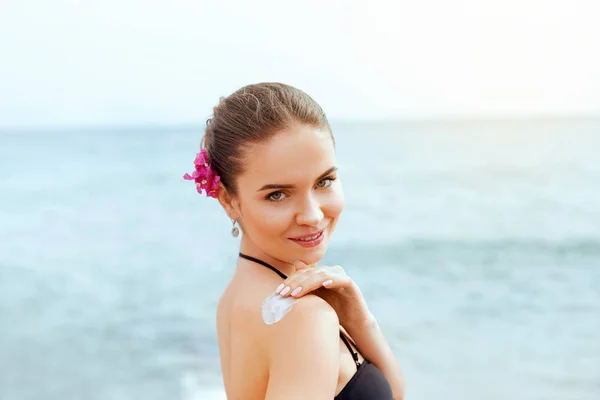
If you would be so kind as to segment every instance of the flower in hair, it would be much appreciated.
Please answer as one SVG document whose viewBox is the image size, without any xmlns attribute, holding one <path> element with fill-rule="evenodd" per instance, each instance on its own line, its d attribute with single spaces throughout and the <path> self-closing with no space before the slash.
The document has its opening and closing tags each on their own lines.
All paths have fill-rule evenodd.
<svg viewBox="0 0 600 400">
<path fill-rule="evenodd" d="M 196 188 L 199 194 L 202 194 L 203 190 L 205 191 L 207 197 L 217 198 L 219 187 L 220 178 L 213 170 L 209 164 L 206 149 L 202 149 L 196 156 L 194 161 L 195 167 L 195 171 L 190 175 L 187 173 L 182 177 L 187 180 L 195 180 Z"/>
</svg>

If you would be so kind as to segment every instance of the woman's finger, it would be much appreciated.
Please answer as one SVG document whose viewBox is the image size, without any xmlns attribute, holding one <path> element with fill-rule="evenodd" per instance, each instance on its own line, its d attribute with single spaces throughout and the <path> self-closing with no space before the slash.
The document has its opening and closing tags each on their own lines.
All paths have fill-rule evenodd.
<svg viewBox="0 0 600 400">
<path fill-rule="evenodd" d="M 296 285 L 291 284 L 301 278 L 304 274 L 306 272 L 316 268 L 314 265 L 309 265 L 300 260 L 294 260 L 294 266 L 296 271 L 290 276 L 281 284 L 276 288 L 275 293 L 283 295 L 290 293 L 295 289 Z"/>
<path fill-rule="evenodd" d="M 332 287 L 334 280 L 331 278 L 333 277 L 316 275 L 302 282 L 302 285 L 297 288 L 295 292 L 290 293 L 290 296 L 297 298 L 301 297 L 314 291 L 322 287 L 328 288 Z"/>
<path fill-rule="evenodd" d="M 289 290 L 282 290 L 280 294 L 285 297 L 290 296 L 298 298 L 315 290 L 321 287 L 331 288 L 336 287 L 335 282 L 341 282 L 344 280 L 335 275 L 335 271 L 325 267 L 320 267 L 312 270 L 308 273 L 302 275 L 287 284 L 285 288 L 289 287 Z"/>
<path fill-rule="evenodd" d="M 293 275 L 292 275 L 286 279 L 276 288 L 275 293 L 279 294 L 284 296 L 294 290 L 297 286 L 298 280 L 302 280 L 302 276 L 307 273 L 312 269 L 308 268 L 305 268 L 295 272 Z M 307 264 L 301 263 L 305 265 Z"/>
</svg>

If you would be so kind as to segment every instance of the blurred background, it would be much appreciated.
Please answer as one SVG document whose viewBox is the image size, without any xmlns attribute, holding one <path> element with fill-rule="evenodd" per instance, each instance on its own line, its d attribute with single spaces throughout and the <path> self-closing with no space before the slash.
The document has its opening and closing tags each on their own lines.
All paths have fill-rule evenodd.
<svg viewBox="0 0 600 400">
<path fill-rule="evenodd" d="M 205 121 L 220 98 L 248 83 L 279 80 L 305 90 L 325 108 L 334 129 L 347 206 L 325 261 L 343 265 L 360 286 L 405 371 L 408 399 L 600 399 L 600 15 L 598 1 L 379 1 L 232 2 L 107 0 L 63 1 L 2 0 L 0 14 L 0 400 L 61 399 L 224 400 L 214 321 L 216 303 L 235 266 L 238 241 L 230 237 L 230 223 L 215 201 L 199 196 L 182 175 L 191 171 Z"/>
</svg>

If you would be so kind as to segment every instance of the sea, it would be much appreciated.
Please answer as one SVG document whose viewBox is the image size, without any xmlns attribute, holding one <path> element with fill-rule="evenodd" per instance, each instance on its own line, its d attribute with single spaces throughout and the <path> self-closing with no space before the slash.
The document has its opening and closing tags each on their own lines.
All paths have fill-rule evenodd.
<svg viewBox="0 0 600 400">
<path fill-rule="evenodd" d="M 600 400 L 600 118 L 544 118 L 333 122 L 341 178 L 347 202 L 324 262 L 343 265 L 360 287 L 405 373 L 407 399 L 514 400 Z M 234 269 L 239 241 L 230 236 L 231 223 L 215 200 L 200 196 L 182 174 L 191 171 L 203 129 L 199 126 L 96 127 L 0 132 L 0 400 L 224 400 L 215 325 L 215 307 Z"/>
</svg>

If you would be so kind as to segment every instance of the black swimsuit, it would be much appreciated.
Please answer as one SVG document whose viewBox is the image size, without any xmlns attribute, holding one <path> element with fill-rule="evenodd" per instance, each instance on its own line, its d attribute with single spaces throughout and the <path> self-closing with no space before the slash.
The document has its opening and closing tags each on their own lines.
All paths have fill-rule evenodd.
<svg viewBox="0 0 600 400">
<path fill-rule="evenodd" d="M 340 330 L 340 337 L 350 352 L 357 367 L 357 371 L 348 382 L 334 400 L 393 400 L 393 396 L 390 385 L 384 375 L 376 366 L 365 359 L 361 364 L 359 361 L 358 354 L 353 350 L 344 334 Z M 286 280 L 287 276 L 274 267 L 261 260 L 239 253 L 240 257 L 267 267 Z"/>
</svg>

